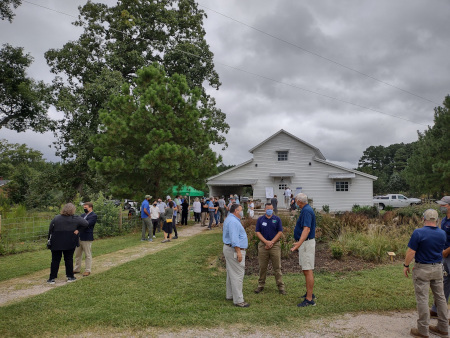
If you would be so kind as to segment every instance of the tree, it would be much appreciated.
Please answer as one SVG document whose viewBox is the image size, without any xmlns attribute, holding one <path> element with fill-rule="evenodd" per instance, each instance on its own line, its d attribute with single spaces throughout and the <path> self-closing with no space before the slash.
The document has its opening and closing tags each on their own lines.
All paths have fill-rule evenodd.
<svg viewBox="0 0 450 338">
<path fill-rule="evenodd" d="M 378 146 L 369 146 L 364 152 L 358 163 L 358 170 L 378 177 L 377 181 L 374 182 L 374 193 L 379 194 L 391 192 L 391 193 L 400 191 L 405 192 L 410 189 L 402 177 L 402 173 L 406 165 L 408 158 L 411 156 L 414 143 L 406 144 L 400 143 L 398 144 L 393 144 L 386 147 L 380 145 Z"/>
<path fill-rule="evenodd" d="M 200 88 L 190 89 L 185 76 L 176 74 L 168 77 L 161 65 L 154 64 L 137 71 L 137 80 L 123 86 L 120 94 L 112 97 L 107 106 L 100 114 L 101 126 L 101 133 L 93 137 L 95 153 L 102 160 L 90 160 L 90 166 L 106 176 L 113 194 L 117 195 L 136 196 L 151 192 L 159 196 L 170 187 L 181 184 L 196 185 L 211 175 L 210 169 L 216 167 L 220 160 L 210 148 L 212 124 L 204 109 L 199 108 L 201 93 Z"/>
<path fill-rule="evenodd" d="M 7 19 L 10 23 L 15 15 L 12 10 L 10 6 L 12 6 L 15 10 L 22 2 L 22 0 L 2 0 L 0 3 L 0 18 L 3 20 Z"/>
<path fill-rule="evenodd" d="M 26 70 L 34 59 L 28 54 L 24 54 L 23 48 L 19 47 L 15 48 L 8 44 L 4 44 L 0 52 L 0 128 L 5 127 L 20 132 L 30 128 L 36 131 L 43 132 L 49 127 L 49 121 L 47 117 L 47 110 L 49 105 L 48 88 L 43 82 L 36 82 L 32 79 L 26 76 Z"/>
<path fill-rule="evenodd" d="M 438 197 L 450 191 L 450 157 L 448 148 L 448 144 L 450 125 L 450 96 L 446 96 L 443 102 L 443 106 L 440 106 L 434 109 L 434 125 L 422 133 L 418 131 L 418 140 L 412 155 L 409 159 L 405 171 L 405 177 L 411 187 L 417 192 L 431 194 Z"/>
<path fill-rule="evenodd" d="M 73 181 L 73 188 L 82 194 L 87 179 L 93 175 L 86 163 L 94 157 L 92 138 L 99 132 L 99 111 L 107 106 L 107 101 L 111 95 L 117 95 L 123 83 L 133 83 L 138 70 L 155 62 L 164 65 L 166 71 L 169 76 L 176 73 L 185 75 L 188 87 L 200 89 L 199 110 L 208 122 L 209 142 L 226 145 L 223 133 L 227 132 L 229 128 L 225 121 L 225 114 L 215 107 L 215 100 L 207 95 L 203 85 L 207 83 L 217 90 L 220 84 L 218 76 L 214 69 L 213 56 L 204 38 L 203 19 L 205 15 L 193 0 L 145 0 L 141 1 L 129 0 L 121 0 L 113 7 L 88 1 L 86 5 L 80 8 L 80 16 L 75 25 L 84 27 L 84 31 L 78 40 L 67 43 L 60 50 L 49 50 L 45 55 L 52 72 L 57 75 L 54 81 L 57 109 L 63 111 L 66 117 L 58 123 L 58 154 L 67 162 L 76 162 L 68 168 L 77 179 Z"/>
</svg>

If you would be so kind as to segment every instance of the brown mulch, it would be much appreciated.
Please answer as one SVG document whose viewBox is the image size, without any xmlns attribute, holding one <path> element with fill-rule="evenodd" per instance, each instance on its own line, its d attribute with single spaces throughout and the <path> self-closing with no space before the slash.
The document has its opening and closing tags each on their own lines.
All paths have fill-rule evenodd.
<svg viewBox="0 0 450 338">
<path fill-rule="evenodd" d="M 371 269 L 384 263 L 368 262 L 360 258 L 351 256 L 344 257 L 339 260 L 333 258 L 331 252 L 326 243 L 317 242 L 316 246 L 315 265 L 315 272 L 341 272 L 356 271 L 366 269 Z M 290 273 L 301 273 L 298 260 L 298 252 L 296 252 L 291 254 L 289 258 L 282 259 L 282 270 L 283 274 Z M 258 257 L 247 257 L 245 262 L 246 274 L 249 275 L 259 275 L 259 270 Z M 273 272 L 271 265 L 269 262 L 268 274 L 272 274 Z M 224 259 L 222 256 L 223 264 L 225 265 Z"/>
</svg>

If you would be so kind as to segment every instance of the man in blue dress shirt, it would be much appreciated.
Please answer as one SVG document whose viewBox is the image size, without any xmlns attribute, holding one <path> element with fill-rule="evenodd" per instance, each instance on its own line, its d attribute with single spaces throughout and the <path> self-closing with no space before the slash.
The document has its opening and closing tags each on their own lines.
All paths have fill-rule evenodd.
<svg viewBox="0 0 450 338">
<path fill-rule="evenodd" d="M 226 262 L 227 277 L 226 282 L 226 300 L 233 300 L 234 305 L 238 307 L 248 307 L 251 305 L 245 302 L 244 303 L 243 290 L 243 282 L 245 270 L 245 252 L 248 247 L 248 241 L 246 232 L 240 221 L 240 215 L 243 207 L 237 204 L 232 204 L 229 213 L 224 223 L 223 230 L 223 252 Z"/>
</svg>

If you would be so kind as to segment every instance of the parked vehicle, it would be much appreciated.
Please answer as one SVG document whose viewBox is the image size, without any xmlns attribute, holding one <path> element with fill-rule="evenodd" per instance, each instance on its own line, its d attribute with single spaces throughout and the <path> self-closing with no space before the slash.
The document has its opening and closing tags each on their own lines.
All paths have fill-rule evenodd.
<svg viewBox="0 0 450 338">
<path fill-rule="evenodd" d="M 141 210 L 140 209 L 139 203 L 136 202 L 136 201 L 125 199 L 124 204 L 124 210 L 128 210 L 129 212 L 129 214 L 136 215 L 137 212 Z"/>
<path fill-rule="evenodd" d="M 421 199 L 413 198 L 408 198 L 403 195 L 399 194 L 387 194 L 389 195 L 381 196 L 375 196 L 373 200 L 374 205 L 378 207 L 379 209 L 383 210 L 386 206 L 390 206 L 398 208 L 403 207 L 414 205 L 421 204 Z"/>
</svg>

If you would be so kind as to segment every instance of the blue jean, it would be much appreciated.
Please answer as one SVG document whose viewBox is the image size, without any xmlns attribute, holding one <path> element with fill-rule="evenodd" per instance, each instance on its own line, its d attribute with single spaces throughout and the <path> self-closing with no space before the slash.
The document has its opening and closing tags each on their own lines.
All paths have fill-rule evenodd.
<svg viewBox="0 0 450 338">
<path fill-rule="evenodd" d="M 445 258 L 444 257 L 442 262 L 444 269 L 446 273 L 443 278 L 444 293 L 447 304 L 449 299 L 450 293 L 450 255 Z M 433 305 L 431 309 L 432 311 L 437 312 L 436 304 L 434 302 Z"/>
</svg>

